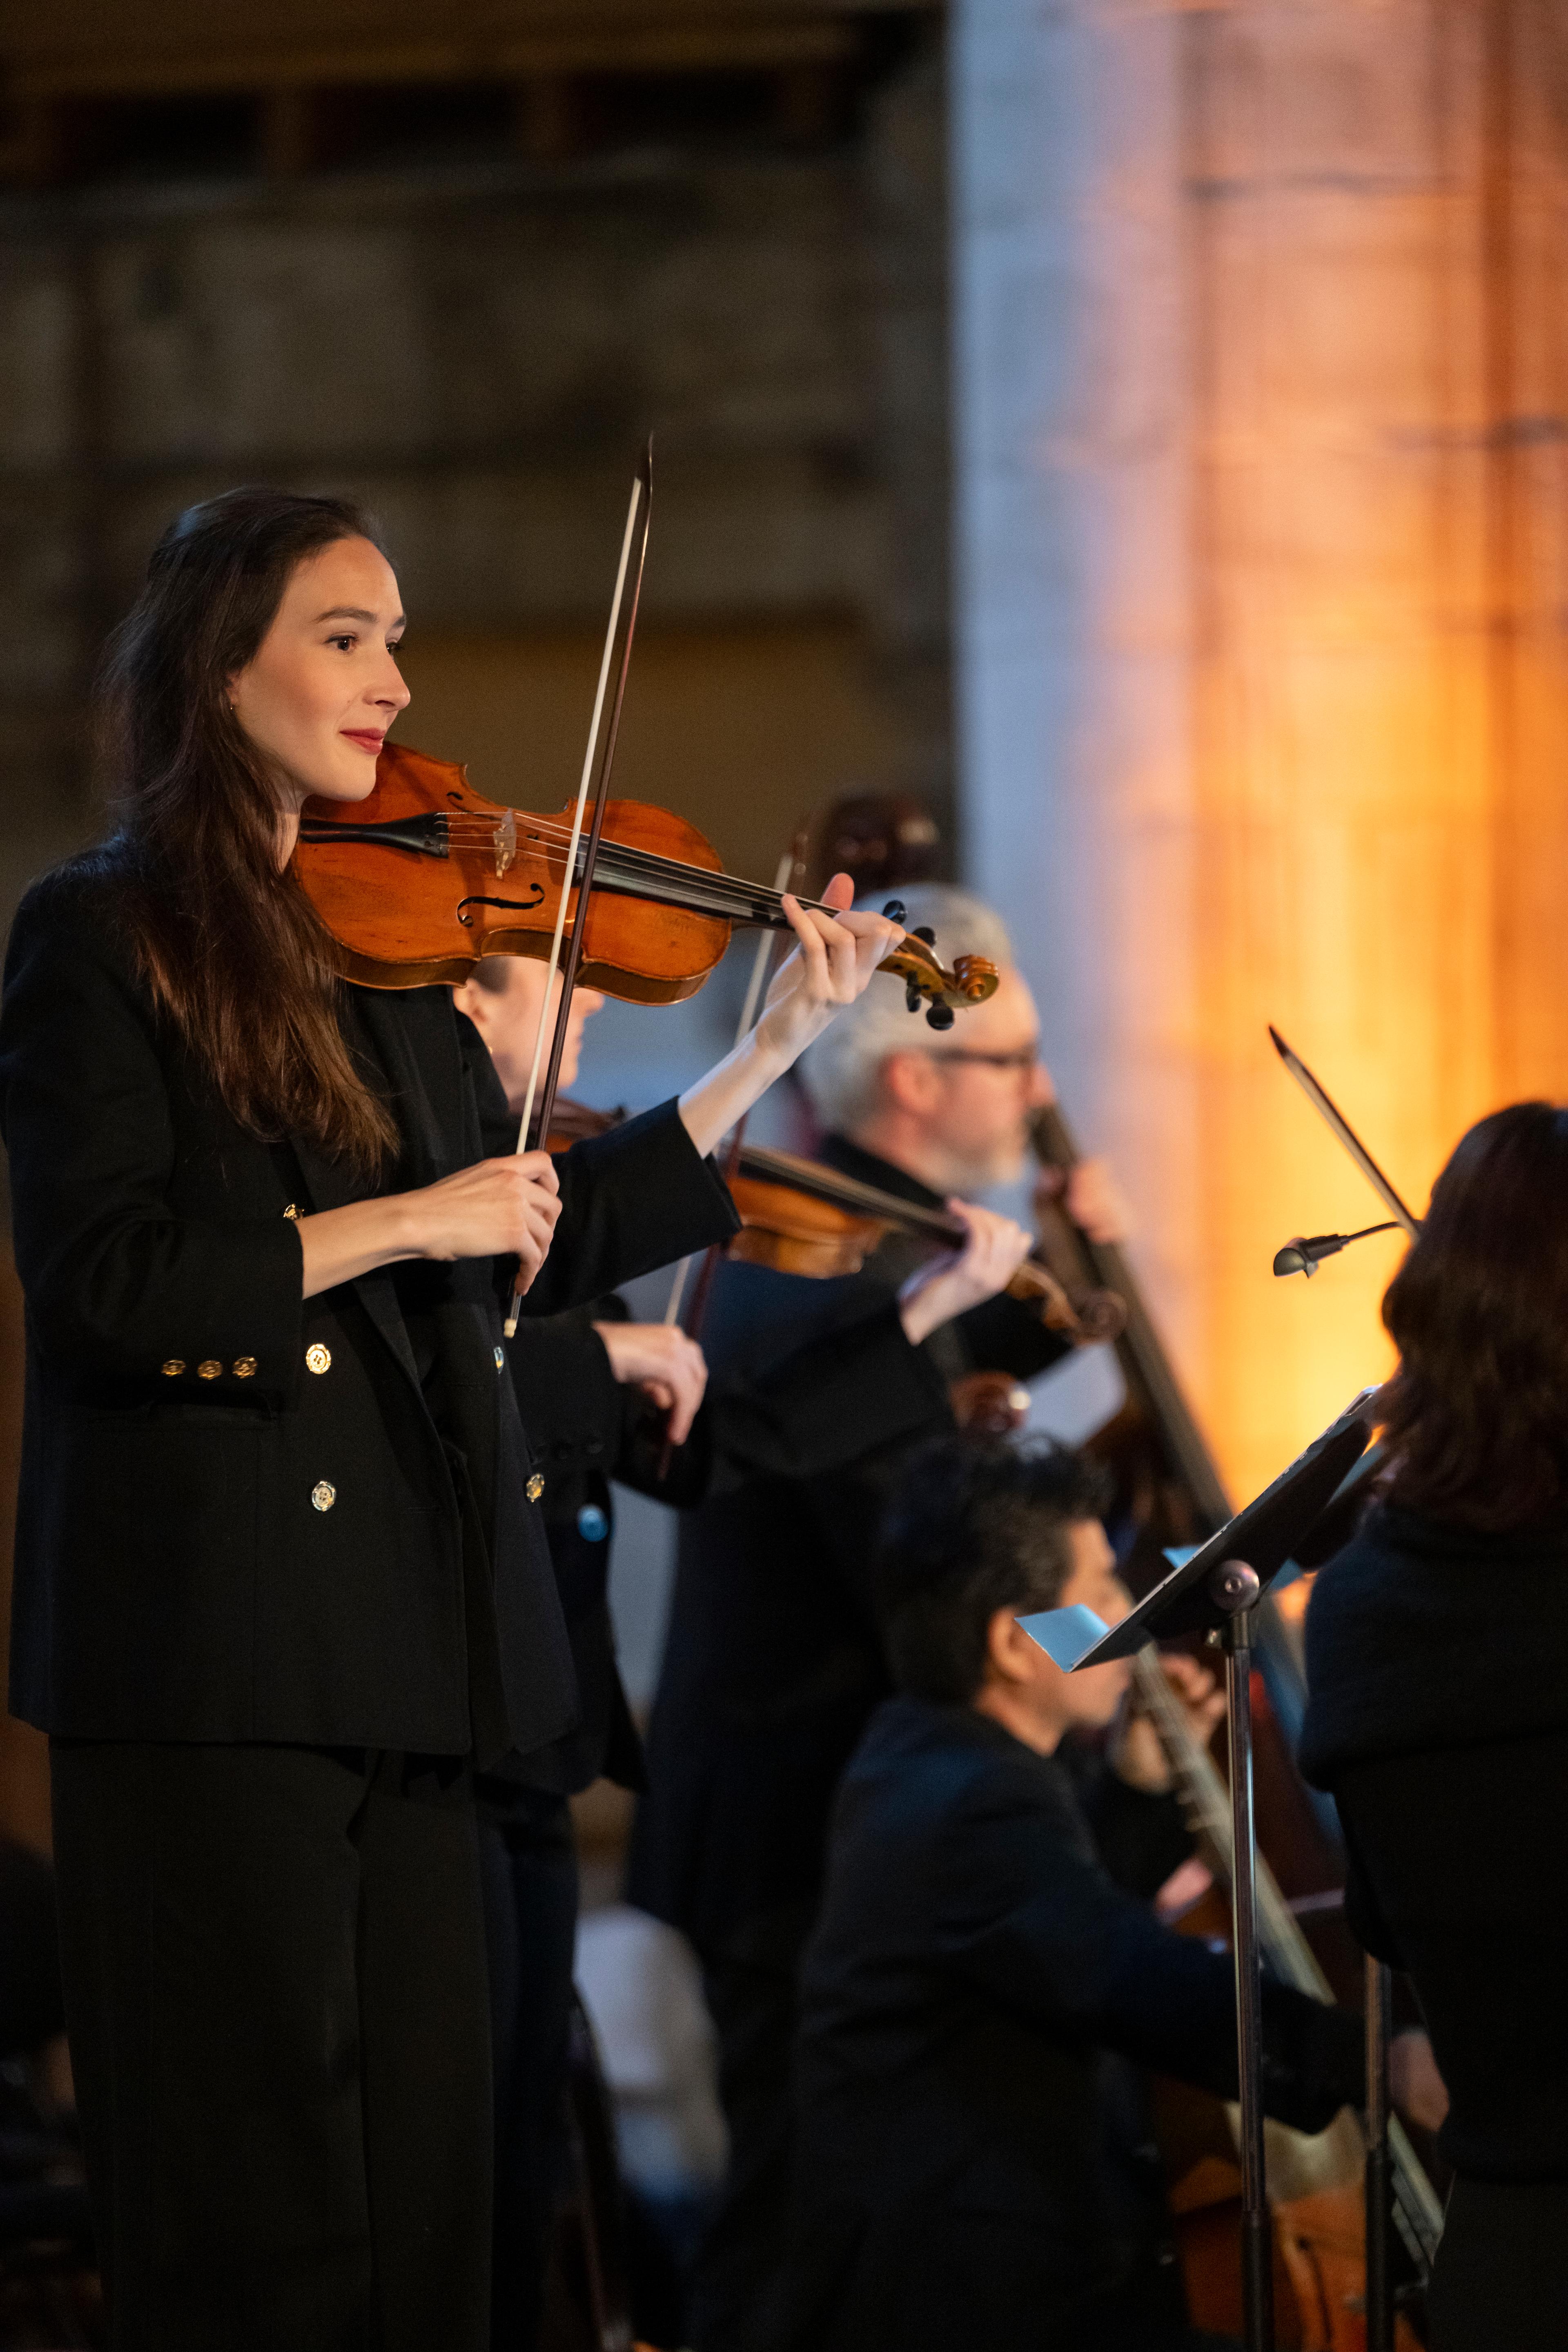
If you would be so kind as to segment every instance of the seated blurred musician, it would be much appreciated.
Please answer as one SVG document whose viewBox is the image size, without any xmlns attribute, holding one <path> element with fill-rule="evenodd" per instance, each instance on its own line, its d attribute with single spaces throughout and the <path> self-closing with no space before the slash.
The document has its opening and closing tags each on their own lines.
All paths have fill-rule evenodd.
<svg viewBox="0 0 1568 2352">
<path fill-rule="evenodd" d="M 579 1886 L 567 1800 L 602 1776 L 631 1790 L 643 1787 L 642 1748 L 617 1671 L 606 1590 L 613 1515 L 611 1477 L 679 1507 L 735 1479 L 831 1474 L 863 1444 L 858 1400 L 894 1345 L 904 1359 L 943 1321 L 994 1292 L 1014 1272 L 1026 1238 L 1006 1220 L 976 1214 L 974 1239 L 962 1258 L 936 1266 L 895 1306 L 871 1295 L 851 1318 L 826 1335 L 811 1334 L 752 1379 L 732 1374 L 706 1397 L 703 1351 L 676 1326 L 633 1324 L 614 1294 L 577 1311 L 524 1320 L 509 1353 L 521 1418 L 544 1481 L 541 1503 L 575 1671 L 580 1708 L 574 1727 L 549 1747 L 508 1758 L 477 1782 L 491 2006 L 497 2134 L 491 2337 L 497 2352 L 526 2352 L 538 2339 L 551 2217 L 568 2166 L 563 2090 Z M 485 960 L 454 995 L 483 1037 L 513 1112 L 521 1113 L 543 994 L 544 968 L 529 959 Z M 925 1383 L 916 1379 L 888 1398 L 879 1429 L 919 1428 L 931 1410 Z M 575 1082 L 584 1026 L 605 998 L 576 990 L 563 1058 L 563 1085 Z M 662 1469 L 666 1427 L 676 1449 Z"/>
<path fill-rule="evenodd" d="M 964 1435 L 936 1442 L 909 1465 L 889 1517 L 877 1585 L 897 1695 L 879 1706 L 847 1769 L 835 1809 L 822 1912 L 804 1964 L 791 2243 L 781 2342 L 798 2352 L 1153 2352 L 1221 2341 L 1187 2331 L 1138 2068 L 1158 2069 L 1232 2098 L 1237 2091 L 1234 1975 L 1229 1957 L 1160 1926 L 1147 1902 L 1191 1843 L 1152 1725 L 1126 1710 L 1130 1662 L 1065 1675 L 1016 1622 L 1016 1612 L 1082 1603 L 1114 1623 L 1130 1606 L 1101 1527 L 1100 1474 L 1071 1453 Z M 1270 2114 L 1311 2132 L 1363 2094 L 1360 2021 L 1270 1982 L 1264 1999 L 1264 2092 Z M 1172 1656 L 1165 1667 L 1199 1739 L 1206 1741 L 1224 1703 L 1194 1661 Z M 1058 1752 L 1065 1734 L 1111 1727 L 1102 1760 L 1071 1769 Z M 1399 2042 L 1402 2081 L 1430 2060 L 1419 2035 Z"/>
<path fill-rule="evenodd" d="M 1536 1101 L 1496 1111 L 1466 1134 L 1437 1181 L 1425 1221 L 1383 1303 L 1401 1361 L 1382 1399 L 1389 1470 L 1359 1533 L 1317 1577 L 1306 1621 L 1310 1695 L 1300 1757 L 1308 1776 L 1334 1793 L 1349 1852 L 1347 1911 L 1363 1944 L 1412 1977 L 1453 2099 L 1438 2147 L 1456 2172 L 1428 2299 L 1434 2352 L 1558 2352 L 1568 2341 L 1568 1914 L 1558 1880 L 1568 1768 L 1568 1109 Z"/>
<path fill-rule="evenodd" d="M 994 1281 L 992 1296 L 917 1344 L 897 1305 L 919 1253 L 891 1236 L 853 1277 L 813 1282 L 737 1263 L 721 1267 L 702 1335 L 714 1377 L 764 1370 L 803 1342 L 874 1315 L 850 1414 L 857 1451 L 840 1468 L 813 1475 L 763 1471 L 728 1482 L 684 1521 L 666 1656 L 649 1733 L 647 1791 L 638 1809 L 627 1897 L 685 1931 L 697 1949 L 720 2043 L 720 2087 L 731 2142 L 727 2182 L 700 2263 L 691 2332 L 701 2352 L 738 2352 L 759 2340 L 780 2258 L 788 2174 L 788 2083 L 799 1957 L 816 1915 L 832 1793 L 868 1716 L 890 1687 L 870 1600 L 868 1574 L 889 1482 L 913 1444 L 952 1427 L 950 1384 L 981 1370 L 1029 1378 L 1062 1354 L 1065 1342 Z M 898 984 L 878 980 L 847 1017 L 854 1031 L 843 1053 L 813 1056 L 804 1080 L 825 1128 L 824 1161 L 903 1199 L 931 1206 L 1017 1177 L 1026 1161 L 1028 1115 L 1051 1095 L 1038 1055 L 1038 1019 L 999 919 L 972 896 L 936 885 L 902 889 L 908 927 L 932 926 L 943 959 L 977 952 L 1004 967 L 998 993 L 945 1036 L 908 1016 Z M 1119 1208 L 1102 1164 L 1083 1163 L 1067 1205 L 1086 1230 L 1109 1240 L 1119 1229 Z"/>
</svg>

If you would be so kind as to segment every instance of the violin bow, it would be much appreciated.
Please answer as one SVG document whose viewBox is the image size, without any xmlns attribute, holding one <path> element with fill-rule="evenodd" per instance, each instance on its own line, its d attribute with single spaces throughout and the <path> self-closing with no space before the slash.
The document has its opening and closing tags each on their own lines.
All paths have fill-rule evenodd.
<svg viewBox="0 0 1568 2352">
<path fill-rule="evenodd" d="M 719 1242 L 707 1247 L 687 1311 L 682 1317 L 683 1297 L 693 1258 L 689 1254 L 676 1266 L 663 1319 L 668 1328 L 683 1323 L 689 1338 L 699 1339 L 720 1262 L 727 1245 Z M 779 934 L 765 931 L 758 940 L 743 1003 L 737 1024 L 735 1043 L 738 1046 L 755 1024 L 765 983 L 782 941 Z M 804 826 L 781 858 L 775 875 L 774 890 L 781 892 L 801 877 L 805 865 L 805 841 Z M 727 1183 L 739 1169 L 749 1113 L 742 1113 L 732 1131 L 722 1171 Z M 656 1474 L 659 1482 L 668 1476 L 675 1451 L 667 1428 Z"/>
<path fill-rule="evenodd" d="M 782 936 L 763 930 L 757 940 L 752 970 L 736 1029 L 734 1044 L 738 1047 L 754 1025 L 763 989 Z M 678 1263 L 662 1321 L 673 1328 L 679 1319 L 683 1294 L 692 1261 L 689 1254 Z M 782 894 L 800 870 L 804 861 L 802 836 L 798 835 L 795 843 L 780 858 L 773 888 Z M 745 1127 L 745 1114 L 738 1125 L 729 1158 L 735 1160 Z"/>
<path fill-rule="evenodd" d="M 1414 1238 L 1420 1231 L 1420 1221 L 1415 1218 L 1313 1074 L 1288 1045 L 1271 1023 L 1268 1033 L 1281 1061 L 1397 1222 Z"/>
<path fill-rule="evenodd" d="M 539 1096 L 537 1128 L 541 1139 L 547 1134 L 556 1096 L 574 992 L 582 959 L 588 908 L 597 861 L 640 597 L 651 510 L 652 440 L 650 436 L 638 464 L 633 484 L 580 783 L 567 848 L 560 900 L 547 967 L 546 982 L 516 1149 L 520 1156 L 529 1150 L 552 982 L 558 970 L 563 970 L 563 985 L 543 1087 Z M 566 915 L 591 784 L 595 787 L 593 814 L 577 894 L 577 906 L 563 968 L 562 950 Z M 509 1340 L 515 1336 L 523 1286 L 521 1265 L 504 1330 Z M 615 685 L 605 720 L 606 691 L 624 609 L 626 621 Z"/>
</svg>

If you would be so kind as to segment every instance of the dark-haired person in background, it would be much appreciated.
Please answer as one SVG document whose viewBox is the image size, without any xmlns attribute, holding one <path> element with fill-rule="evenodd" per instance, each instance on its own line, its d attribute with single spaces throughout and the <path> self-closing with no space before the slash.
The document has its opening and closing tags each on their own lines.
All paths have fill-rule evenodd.
<svg viewBox="0 0 1568 2352">
<path fill-rule="evenodd" d="M 1568 2341 L 1568 1911 L 1560 1879 L 1568 1799 L 1568 1110 L 1536 1101 L 1500 1110 L 1468 1130 L 1436 1181 L 1427 1215 L 1383 1303 L 1400 1364 L 1382 1400 L 1390 1470 L 1357 1535 L 1317 1577 L 1307 1615 L 1308 1704 L 1300 1759 L 1309 1777 L 1335 1794 L 1350 1860 L 1346 1908 L 1363 1943 L 1412 1977 L 1453 2102 L 1438 2144 L 1456 2173 L 1428 2303 L 1434 2352 L 1559 2352 Z"/>
<path fill-rule="evenodd" d="M 141 599 L 112 641 L 100 716 L 120 830 L 31 887 L 12 928 L 0 1024 L 0 1120 L 9 1158 L 27 1360 L 11 1660 L 14 1711 L 49 1733 L 67 2021 L 115 2352 L 339 2352 L 349 2345 L 476 2352 L 489 2340 L 490 2122 L 488 2005 L 471 1781 L 475 1759 L 540 1746 L 574 1720 L 573 1668 L 501 1333 L 501 1306 L 521 1261 L 531 1312 L 552 1312 L 734 1229 L 733 1206 L 705 1155 L 742 1110 L 863 985 L 895 930 L 880 919 L 792 914 L 798 941 L 750 1039 L 682 1097 L 559 1162 L 521 1156 L 489 1056 L 444 987 L 384 992 L 339 983 L 333 948 L 290 864 L 305 801 L 363 802 L 386 731 L 409 699 L 395 655 L 404 625 L 396 579 L 366 517 L 345 502 L 253 488 L 215 499 L 178 518 L 153 551 Z"/>
<path fill-rule="evenodd" d="M 1016 1623 L 1016 1613 L 1080 1602 L 1115 1622 L 1129 1606 L 1101 1525 L 1100 1477 L 1076 1455 L 957 1437 L 929 1447 L 908 1467 L 886 1525 L 879 1586 L 889 1654 L 900 1693 L 879 1707 L 846 1772 L 835 1811 L 823 1915 L 806 1954 L 798 2051 L 792 2254 L 782 2340 L 797 2352 L 1143 2352 L 1201 2342 L 1186 2329 L 1136 2067 L 1149 2066 L 1234 2098 L 1237 2087 L 1234 1971 L 1229 1958 L 1160 1926 L 1146 1902 L 1190 1846 L 1152 1727 L 1127 1711 L 1128 1663 L 1065 1675 Z M 1265 1986 L 1265 2095 L 1270 2113 L 1305 2130 L 1321 2130 L 1363 2085 L 1360 2021 L 1279 1986 Z M 1210 1677 L 1189 1659 L 1165 1663 L 1199 1738 L 1207 1738 L 1220 1706 Z M 1101 1769 L 1070 1772 L 1057 1750 L 1068 1731 L 1113 1727 Z M 1398 2043 L 1401 2093 L 1430 2070 L 1424 2036 Z"/>
</svg>

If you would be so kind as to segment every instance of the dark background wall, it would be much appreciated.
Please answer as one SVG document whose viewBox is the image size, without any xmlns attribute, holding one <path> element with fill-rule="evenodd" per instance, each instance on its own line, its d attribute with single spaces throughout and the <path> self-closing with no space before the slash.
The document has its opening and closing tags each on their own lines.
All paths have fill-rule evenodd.
<svg viewBox="0 0 1568 2352">
<path fill-rule="evenodd" d="M 115 10 L 73 24 L 66 46 L 17 35 L 10 57 L 10 191 L 0 203 L 0 729 L 8 880 L 83 820 L 82 690 L 104 628 L 127 602 L 150 541 L 180 504 L 242 478 L 346 488 L 370 499 L 387 528 L 411 611 L 409 739 L 476 761 L 476 781 L 500 797 L 559 796 L 575 779 L 595 638 L 607 598 L 633 452 L 655 433 L 658 494 L 645 610 L 656 709 L 629 704 L 625 789 L 672 793 L 732 863 L 772 866 L 781 828 L 824 789 L 861 775 L 948 795 L 943 110 L 937 22 L 916 10 L 685 11 L 594 8 L 574 52 L 571 10 L 475 10 L 471 50 L 419 50 L 397 14 L 329 7 L 330 49 L 300 47 L 291 9 L 274 1 L 237 50 L 215 47 L 192 8 L 145 12 L 134 47 L 114 47 Z M 556 69 L 527 71 L 503 44 L 508 16 L 552 32 Z"/>
</svg>

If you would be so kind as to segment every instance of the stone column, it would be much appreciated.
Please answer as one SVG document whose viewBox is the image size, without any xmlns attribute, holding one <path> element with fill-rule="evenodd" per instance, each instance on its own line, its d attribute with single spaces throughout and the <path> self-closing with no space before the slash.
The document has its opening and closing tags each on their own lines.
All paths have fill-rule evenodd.
<svg viewBox="0 0 1568 2352">
<path fill-rule="evenodd" d="M 1139 1207 L 1138 1265 L 1225 1467 L 1238 1488 L 1258 1484 L 1388 1359 L 1376 1308 L 1398 1247 L 1379 1240 L 1335 1261 L 1311 1286 L 1271 1281 L 1272 1250 L 1292 1233 L 1370 1223 L 1377 1204 L 1282 1075 L 1265 1036 L 1271 1019 L 1315 1066 L 1416 1210 L 1458 1133 L 1486 1108 L 1525 1091 L 1568 1092 L 1568 1024 L 1558 947 L 1568 854 L 1563 766 L 1563 25 L 1546 0 L 1244 0 L 1215 8 L 971 0 L 953 21 L 960 793 L 969 874 L 1006 911 L 1043 1000 L 1047 1044 L 1069 1117 L 1121 1165 Z"/>
</svg>

